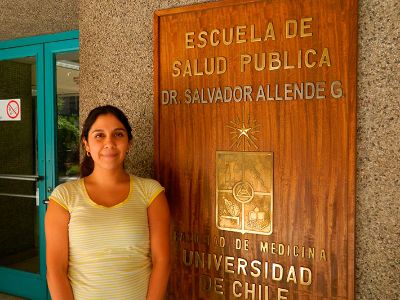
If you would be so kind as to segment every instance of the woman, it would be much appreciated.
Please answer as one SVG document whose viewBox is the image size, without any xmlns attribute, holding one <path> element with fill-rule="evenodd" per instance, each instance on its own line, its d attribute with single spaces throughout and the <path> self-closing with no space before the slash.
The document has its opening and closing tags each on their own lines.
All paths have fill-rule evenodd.
<svg viewBox="0 0 400 300">
<path fill-rule="evenodd" d="M 90 112 L 84 124 L 81 137 L 85 154 L 81 167 L 81 179 L 59 185 L 51 195 L 45 219 L 47 275 L 49 289 L 53 300 L 85 299 L 163 299 L 168 281 L 169 269 L 169 212 L 164 190 L 157 181 L 129 175 L 124 168 L 124 161 L 130 146 L 132 137 L 131 128 L 126 117 L 118 108 L 109 105 L 96 108 Z"/>
</svg>

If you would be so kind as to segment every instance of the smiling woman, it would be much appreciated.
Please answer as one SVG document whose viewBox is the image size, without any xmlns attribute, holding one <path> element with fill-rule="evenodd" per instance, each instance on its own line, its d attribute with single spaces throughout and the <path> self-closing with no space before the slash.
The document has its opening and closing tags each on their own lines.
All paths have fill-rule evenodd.
<svg viewBox="0 0 400 300">
<path fill-rule="evenodd" d="M 48 281 L 52 299 L 146 299 L 163 299 L 167 284 L 169 271 L 169 211 L 163 188 L 157 181 L 138 177 L 127 173 L 124 168 L 124 161 L 132 138 L 131 127 L 125 115 L 118 108 L 108 105 L 93 109 L 84 123 L 81 139 L 86 154 L 81 166 L 82 178 L 59 185 L 52 193 L 45 221 L 46 226 Z"/>
<path fill-rule="evenodd" d="M 87 139 L 84 139 L 84 146 L 86 151 L 86 155 L 88 155 L 93 159 L 95 168 L 118 169 L 123 162 L 130 145 L 127 132 L 119 120 L 110 114 L 99 116 L 90 131 Z"/>
<path fill-rule="evenodd" d="M 124 161 L 125 155 L 129 148 L 130 141 L 132 140 L 132 130 L 127 118 L 118 108 L 108 105 L 106 106 L 98 107 L 90 112 L 84 124 L 81 137 L 83 149 L 85 154 L 81 167 L 81 178 L 89 175 L 93 172 L 94 164 L 94 159 L 90 147 L 91 145 L 94 151 L 99 151 L 95 146 L 100 144 L 100 141 L 107 142 L 118 140 L 118 144 L 126 147 L 122 154 Z M 118 137 L 114 137 L 115 134 L 123 136 Z M 116 151 L 119 149 L 113 149 L 110 151 Z M 113 126 L 107 122 L 111 121 Z M 111 131 L 116 130 L 116 133 Z M 111 136 L 106 137 L 107 134 Z M 95 156 L 98 154 L 94 152 Z M 104 131 L 108 130 L 108 132 Z"/>
</svg>

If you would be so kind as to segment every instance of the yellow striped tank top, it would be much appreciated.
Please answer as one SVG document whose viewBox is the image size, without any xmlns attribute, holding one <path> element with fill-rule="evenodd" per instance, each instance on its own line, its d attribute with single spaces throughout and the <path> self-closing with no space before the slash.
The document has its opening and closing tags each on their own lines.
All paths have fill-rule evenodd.
<svg viewBox="0 0 400 300">
<path fill-rule="evenodd" d="M 155 180 L 142 178 L 130 175 L 130 191 L 128 196 L 123 202 L 111 207 L 104 207 L 93 202 L 88 195 L 82 179 L 61 184 L 54 190 L 50 198 L 70 212 L 69 233 L 69 262 L 68 275 L 73 292 L 75 300 L 85 299 L 146 299 L 148 284 L 151 271 L 151 260 L 147 209 L 157 195 L 165 189 Z"/>
</svg>

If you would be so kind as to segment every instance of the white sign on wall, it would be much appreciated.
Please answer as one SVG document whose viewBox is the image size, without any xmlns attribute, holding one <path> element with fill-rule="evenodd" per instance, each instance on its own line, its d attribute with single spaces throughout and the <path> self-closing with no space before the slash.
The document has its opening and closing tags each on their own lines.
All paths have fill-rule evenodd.
<svg viewBox="0 0 400 300">
<path fill-rule="evenodd" d="M 20 121 L 21 119 L 21 99 L 8 99 L 4 100 L 0 100 L 0 121 Z"/>
</svg>

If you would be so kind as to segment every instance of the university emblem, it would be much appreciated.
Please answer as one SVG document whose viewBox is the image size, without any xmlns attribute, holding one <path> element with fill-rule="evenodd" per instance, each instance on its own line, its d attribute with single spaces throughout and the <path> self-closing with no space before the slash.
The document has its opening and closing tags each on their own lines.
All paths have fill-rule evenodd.
<svg viewBox="0 0 400 300">
<path fill-rule="evenodd" d="M 243 233 L 250 233 L 268 235 L 272 234 L 273 196 L 273 156 L 271 152 L 241 152 L 217 151 L 216 164 L 217 164 L 216 171 L 216 220 L 217 228 L 228 231 L 234 231 Z"/>
</svg>

